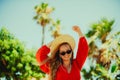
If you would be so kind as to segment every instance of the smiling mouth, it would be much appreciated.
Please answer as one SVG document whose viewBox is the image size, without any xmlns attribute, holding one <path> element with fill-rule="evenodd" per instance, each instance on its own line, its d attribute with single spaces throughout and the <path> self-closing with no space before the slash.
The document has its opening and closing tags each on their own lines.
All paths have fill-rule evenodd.
<svg viewBox="0 0 120 80">
<path fill-rule="evenodd" d="M 69 58 L 69 56 L 64 56 L 65 58 Z"/>
</svg>

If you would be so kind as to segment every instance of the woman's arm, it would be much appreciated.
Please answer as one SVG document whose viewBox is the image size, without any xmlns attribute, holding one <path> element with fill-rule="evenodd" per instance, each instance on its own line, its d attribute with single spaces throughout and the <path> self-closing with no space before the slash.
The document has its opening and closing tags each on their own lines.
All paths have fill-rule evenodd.
<svg viewBox="0 0 120 80">
<path fill-rule="evenodd" d="M 81 70 L 82 67 L 87 57 L 88 53 L 88 47 L 89 49 L 87 41 L 84 36 L 79 27 L 77 26 L 73 26 L 73 30 L 78 33 L 78 34 L 80 38 L 79 37 L 78 48 L 76 58 L 76 63 L 77 63 L 80 70 Z"/>
<path fill-rule="evenodd" d="M 75 31 L 79 36 L 80 37 L 84 36 L 80 28 L 78 27 L 80 26 L 74 26 L 72 27 L 73 31 Z"/>
<path fill-rule="evenodd" d="M 48 57 L 48 54 L 50 51 L 51 42 L 46 45 L 44 45 L 40 48 L 38 50 L 36 54 L 36 58 L 41 70 L 46 73 L 49 73 L 49 63 L 47 62 L 51 59 Z"/>
<path fill-rule="evenodd" d="M 79 40 L 77 53 L 76 58 L 77 63 L 80 70 L 81 70 L 82 67 L 85 62 L 86 58 L 87 58 L 88 52 L 89 46 L 88 48 L 87 39 L 86 41 L 85 37 L 81 37 Z"/>
</svg>

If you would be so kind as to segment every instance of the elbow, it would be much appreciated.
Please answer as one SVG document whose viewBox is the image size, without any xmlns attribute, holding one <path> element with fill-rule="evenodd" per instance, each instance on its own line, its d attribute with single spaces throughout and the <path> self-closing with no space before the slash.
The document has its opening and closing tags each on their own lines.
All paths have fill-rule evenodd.
<svg viewBox="0 0 120 80">
<path fill-rule="evenodd" d="M 84 52 L 87 56 L 89 52 L 89 47 L 87 43 L 85 47 L 84 48 L 84 49 L 85 52 Z"/>
<path fill-rule="evenodd" d="M 88 45 L 87 46 L 86 51 L 87 55 L 89 53 L 89 49 L 90 49 Z"/>
<path fill-rule="evenodd" d="M 43 60 L 41 49 L 37 49 L 39 50 L 36 52 L 36 59 L 38 63 L 42 62 Z"/>
<path fill-rule="evenodd" d="M 39 64 L 41 62 L 39 50 L 38 50 L 36 54 L 36 59 Z"/>
</svg>

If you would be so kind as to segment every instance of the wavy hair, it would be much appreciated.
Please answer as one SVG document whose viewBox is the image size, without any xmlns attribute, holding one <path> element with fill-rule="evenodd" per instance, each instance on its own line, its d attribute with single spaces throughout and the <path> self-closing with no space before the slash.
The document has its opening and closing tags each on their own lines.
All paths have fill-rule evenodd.
<svg viewBox="0 0 120 80">
<path fill-rule="evenodd" d="M 58 47 L 58 51 L 56 52 L 55 56 L 50 62 L 50 69 L 49 80 L 55 80 L 56 74 L 57 71 L 60 65 L 63 64 L 63 60 L 60 58 L 59 53 L 59 47 L 62 45 L 67 45 L 65 44 L 69 45 L 70 49 L 72 50 L 71 46 L 67 43 L 65 43 L 67 42 L 63 43 Z M 71 64 L 72 64 L 73 56 L 73 50 L 72 52 L 72 56 L 70 60 L 71 60 Z"/>
</svg>

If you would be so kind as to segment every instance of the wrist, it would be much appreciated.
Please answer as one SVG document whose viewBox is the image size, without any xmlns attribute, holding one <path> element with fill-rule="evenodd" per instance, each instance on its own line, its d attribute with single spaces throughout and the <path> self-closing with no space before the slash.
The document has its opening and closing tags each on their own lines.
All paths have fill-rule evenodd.
<svg viewBox="0 0 120 80">
<path fill-rule="evenodd" d="M 80 37 L 84 36 L 80 31 L 78 34 Z"/>
</svg>

